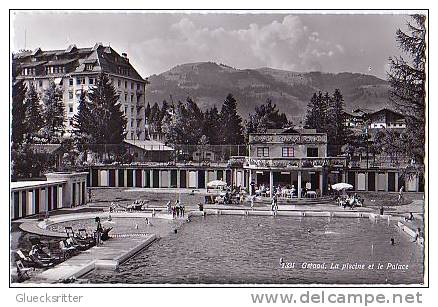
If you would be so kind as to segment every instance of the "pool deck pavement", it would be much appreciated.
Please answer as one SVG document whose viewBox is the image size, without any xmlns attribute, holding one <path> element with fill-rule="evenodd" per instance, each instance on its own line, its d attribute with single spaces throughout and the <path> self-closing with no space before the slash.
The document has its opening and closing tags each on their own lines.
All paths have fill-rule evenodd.
<svg viewBox="0 0 438 307">
<path fill-rule="evenodd" d="M 76 279 L 95 269 L 114 270 L 122 263 L 156 240 L 156 236 L 152 233 L 147 235 L 127 238 L 112 238 L 104 242 L 101 246 L 92 248 L 82 252 L 77 255 L 72 257 L 50 269 L 44 271 L 33 276 L 29 280 L 19 285 L 29 285 L 34 283 L 38 283 L 38 285 L 45 284 L 61 283 L 65 280 L 72 279 Z"/>
</svg>

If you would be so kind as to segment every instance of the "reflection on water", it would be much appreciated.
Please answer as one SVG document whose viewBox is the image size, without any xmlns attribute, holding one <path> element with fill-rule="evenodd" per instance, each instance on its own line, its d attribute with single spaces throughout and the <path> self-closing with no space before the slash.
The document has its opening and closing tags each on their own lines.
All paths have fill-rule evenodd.
<svg viewBox="0 0 438 307">
<path fill-rule="evenodd" d="M 332 284 L 336 283 L 349 284 L 365 283 L 370 284 L 418 284 L 423 282 L 423 250 L 398 231 L 395 226 L 386 222 L 372 222 L 368 219 L 332 218 L 253 217 L 249 216 L 208 216 L 204 218 L 195 219 L 182 227 L 178 233 L 162 239 L 120 266 L 117 272 L 95 271 L 85 276 L 92 283 L 203 283 L 253 283 L 298 284 L 319 283 Z M 313 264 L 325 263 L 328 268 L 333 262 L 341 267 L 345 264 L 363 264 L 367 268 L 362 270 L 318 269 L 302 269 L 302 263 Z M 280 264 L 281 257 L 287 263 L 295 263 L 295 268 L 282 268 Z M 389 262 L 399 269 L 386 269 Z M 389 240 L 395 237 L 396 245 L 392 246 Z M 378 269 L 379 264 L 383 264 L 383 269 Z"/>
</svg>

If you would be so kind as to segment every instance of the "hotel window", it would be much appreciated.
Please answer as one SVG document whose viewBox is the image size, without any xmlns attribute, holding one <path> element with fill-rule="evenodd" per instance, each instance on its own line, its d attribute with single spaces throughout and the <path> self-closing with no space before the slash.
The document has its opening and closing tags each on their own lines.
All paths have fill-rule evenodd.
<svg viewBox="0 0 438 307">
<path fill-rule="evenodd" d="M 125 88 L 129 87 L 128 86 L 128 82 L 126 80 L 125 82 Z"/>
<path fill-rule="evenodd" d="M 71 91 L 69 91 L 69 100 L 73 100 L 73 92 Z"/>
<path fill-rule="evenodd" d="M 307 148 L 307 157 L 317 157 L 319 156 L 318 149 L 319 148 Z"/>
<path fill-rule="evenodd" d="M 77 81 L 77 85 L 85 84 L 85 78 L 81 77 L 77 77 L 76 79 Z"/>
<path fill-rule="evenodd" d="M 140 84 L 137 84 L 137 89 L 139 92 L 140 88 Z"/>
<path fill-rule="evenodd" d="M 135 95 L 131 94 L 131 102 L 134 102 L 134 96 Z"/>
<path fill-rule="evenodd" d="M 125 115 L 127 115 L 128 111 L 128 107 L 126 106 L 124 107 Z"/>
<path fill-rule="evenodd" d="M 71 103 L 69 106 L 69 113 L 73 113 L 73 106 Z"/>
<path fill-rule="evenodd" d="M 122 80 L 118 79 L 118 87 L 122 86 L 121 85 L 121 81 Z"/>
<path fill-rule="evenodd" d="M 124 101 L 127 102 L 128 98 L 127 93 L 125 93 L 124 96 Z"/>
<path fill-rule="evenodd" d="M 269 147 L 257 147 L 257 157 L 269 157 Z"/>
<path fill-rule="evenodd" d="M 282 157 L 294 157 L 294 148 L 292 147 L 283 147 L 282 150 Z"/>
<path fill-rule="evenodd" d="M 95 65 L 91 64 L 86 64 L 85 69 L 85 70 L 89 71 L 93 70 L 93 66 Z"/>
<path fill-rule="evenodd" d="M 134 112 L 134 107 L 131 107 L 131 116 L 133 116 Z"/>
<path fill-rule="evenodd" d="M 39 87 L 42 87 L 43 85 L 43 81 L 41 80 L 39 80 Z"/>
<path fill-rule="evenodd" d="M 89 85 L 93 85 L 94 83 L 94 79 L 93 78 L 89 78 Z"/>
<path fill-rule="evenodd" d="M 134 89 L 134 82 L 131 82 L 131 89 Z"/>
<path fill-rule="evenodd" d="M 73 82 L 73 78 L 70 78 L 69 81 L 69 86 L 73 86 L 74 80 Z"/>
</svg>

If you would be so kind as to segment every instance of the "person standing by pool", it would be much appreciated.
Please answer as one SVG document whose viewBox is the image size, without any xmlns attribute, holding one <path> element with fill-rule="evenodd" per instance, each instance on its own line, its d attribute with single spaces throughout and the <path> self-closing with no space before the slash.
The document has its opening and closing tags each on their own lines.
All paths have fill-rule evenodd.
<svg viewBox="0 0 438 307">
<path fill-rule="evenodd" d="M 181 205 L 181 216 L 184 217 L 185 215 L 185 207 L 182 203 Z"/>
<path fill-rule="evenodd" d="M 96 233 L 96 246 L 98 246 L 102 244 L 101 235 L 102 237 L 103 228 L 101 224 L 100 217 L 96 217 L 95 220 L 97 222 Z"/>
<path fill-rule="evenodd" d="M 273 198 L 274 208 L 276 211 L 278 208 L 278 198 L 277 194 L 274 194 Z"/>
<path fill-rule="evenodd" d="M 171 203 L 169 200 L 166 205 L 167 209 L 167 212 L 170 214 L 172 212 Z"/>
<path fill-rule="evenodd" d="M 250 202 L 251 210 L 254 210 L 254 207 L 255 195 L 252 195 L 250 198 Z"/>
<path fill-rule="evenodd" d="M 174 220 L 176 216 L 176 206 L 172 206 L 172 214 Z"/>
<path fill-rule="evenodd" d="M 402 186 L 399 191 L 397 203 L 398 202 L 400 205 L 401 201 L 402 203 L 403 197 L 404 186 Z"/>
</svg>

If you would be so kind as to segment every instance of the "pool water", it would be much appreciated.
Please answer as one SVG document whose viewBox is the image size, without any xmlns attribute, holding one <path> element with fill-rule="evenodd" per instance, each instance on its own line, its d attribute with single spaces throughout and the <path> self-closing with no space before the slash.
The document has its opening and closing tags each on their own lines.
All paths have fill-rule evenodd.
<svg viewBox="0 0 438 307">
<path fill-rule="evenodd" d="M 197 218 L 182 227 L 179 232 L 161 239 L 120 266 L 116 272 L 102 271 L 94 271 L 85 276 L 92 283 L 191 284 L 195 283 L 208 284 L 308 284 L 314 283 L 323 284 L 418 284 L 423 283 L 423 249 L 410 241 L 409 237 L 399 231 L 394 225 L 387 222 L 356 218 L 310 218 L 232 216 L 209 216 L 202 218 Z M 347 263 L 358 266 L 364 265 L 366 269 L 329 269 L 331 263 L 338 264 L 340 268 Z M 289 268 L 280 266 L 280 258 L 289 264 Z M 395 238 L 396 245 L 390 245 L 390 238 Z M 302 268 L 303 262 L 312 268 Z M 388 262 L 393 265 L 387 270 Z M 379 268 L 380 263 L 384 268 Z"/>
</svg>

